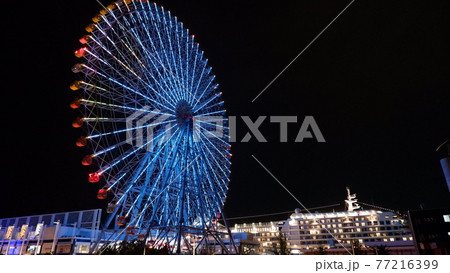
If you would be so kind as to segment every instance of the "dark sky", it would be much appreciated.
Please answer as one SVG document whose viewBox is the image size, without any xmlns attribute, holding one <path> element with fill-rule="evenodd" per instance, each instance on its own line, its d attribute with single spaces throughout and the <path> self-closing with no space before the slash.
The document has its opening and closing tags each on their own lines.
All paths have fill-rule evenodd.
<svg viewBox="0 0 450 273">
<path fill-rule="evenodd" d="M 229 217 L 293 210 L 300 206 L 250 156 L 254 155 L 307 207 L 327 205 L 342 201 L 345 197 L 345 186 L 350 186 L 362 201 L 400 210 L 449 206 L 450 199 L 435 148 L 450 136 L 450 1 L 357 1 L 260 97 L 252 104 L 252 100 L 350 1 L 297 1 L 273 1 L 266 5 L 264 1 L 161 1 L 157 2 L 178 17 L 196 38 L 213 68 L 230 115 L 265 116 L 277 115 L 314 116 L 327 142 L 319 143 L 311 139 L 298 143 L 293 142 L 301 124 L 289 125 L 289 143 L 279 143 L 279 126 L 266 121 L 261 128 L 269 143 L 233 143 L 231 183 L 225 210 Z M 97 186 L 86 182 L 87 171 L 79 162 L 85 152 L 75 147 L 74 140 L 83 133 L 71 127 L 71 121 L 79 114 L 67 107 L 75 95 L 68 87 L 75 78 L 70 69 L 77 61 L 72 52 L 79 47 L 78 39 L 85 33 L 84 28 L 101 7 L 93 0 L 60 1 L 48 0 L 18 4 L 9 0 L 3 8 L 2 78 L 1 191 L 0 218 L 5 217 L 105 207 L 105 203 L 96 199 Z M 238 126 L 238 135 L 241 139 L 246 132 L 242 120 Z"/>
</svg>

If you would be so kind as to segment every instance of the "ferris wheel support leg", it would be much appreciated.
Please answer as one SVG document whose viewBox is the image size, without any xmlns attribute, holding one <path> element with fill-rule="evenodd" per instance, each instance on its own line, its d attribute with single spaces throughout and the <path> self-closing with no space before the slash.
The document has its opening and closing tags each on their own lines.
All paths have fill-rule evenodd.
<svg viewBox="0 0 450 273">
<path fill-rule="evenodd" d="M 183 182 L 182 186 L 181 193 L 180 193 L 182 197 L 181 204 L 179 219 L 179 224 L 177 238 L 177 249 L 176 253 L 179 254 L 181 253 L 181 235 L 182 237 L 184 232 L 182 227 L 184 215 L 184 205 L 186 197 L 185 194 L 186 187 L 187 181 L 187 174 L 188 172 L 187 167 L 190 165 L 188 161 L 189 146 L 188 144 L 185 148 L 185 163 L 184 165 L 186 169 L 183 169 L 184 173 L 183 174 Z M 190 126 L 188 122 L 185 128 L 184 128 L 186 132 L 189 132 Z M 188 141 L 190 140 L 185 140 Z"/>
<path fill-rule="evenodd" d="M 222 210 L 222 216 L 224 223 L 225 226 L 229 237 L 230 239 L 230 247 L 232 244 L 235 254 L 239 254 L 238 249 L 236 245 L 232 236 L 232 234 L 227 222 L 224 212 Z"/>
<path fill-rule="evenodd" d="M 220 246 L 222 249 L 222 253 L 225 252 L 226 254 L 230 254 L 230 252 L 226 246 L 223 241 L 217 233 L 217 231 L 211 231 L 211 230 L 208 226 L 207 230 L 208 232 Z"/>
</svg>

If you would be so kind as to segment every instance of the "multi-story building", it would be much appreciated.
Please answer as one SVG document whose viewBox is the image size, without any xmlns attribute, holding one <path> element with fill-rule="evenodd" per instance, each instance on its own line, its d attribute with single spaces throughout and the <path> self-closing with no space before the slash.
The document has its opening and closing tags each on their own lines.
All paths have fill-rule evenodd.
<svg viewBox="0 0 450 273">
<path fill-rule="evenodd" d="M 419 254 L 424 254 L 426 255 L 435 254 L 439 255 L 450 254 L 450 208 L 443 208 L 441 209 L 433 209 L 417 211 L 410 211 L 409 214 L 410 223 L 414 236 L 416 248 Z"/>
<path fill-rule="evenodd" d="M 357 203 L 356 196 L 347 189 L 349 194 L 346 201 L 347 211 L 337 212 L 317 213 L 302 213 L 298 208 L 284 224 L 281 231 L 287 236 L 288 244 L 292 254 L 315 253 L 319 248 L 331 253 L 334 252 L 338 254 L 349 249 L 353 252 L 355 247 L 368 251 L 369 247 L 373 247 L 377 245 L 388 245 L 391 251 L 395 252 L 394 248 L 403 253 L 414 254 L 414 245 L 411 233 L 404 217 L 393 212 L 377 210 L 360 210 L 360 206 Z"/>
<path fill-rule="evenodd" d="M 88 254 L 92 243 L 98 236 L 101 216 L 101 209 L 88 210 L 29 216 L 0 219 L 0 253 L 4 255 L 26 255 L 49 254 Z"/>
<path fill-rule="evenodd" d="M 248 223 L 240 224 L 235 224 L 231 229 L 232 234 L 238 233 L 245 232 L 253 234 L 253 240 L 259 242 L 259 254 L 271 254 L 272 252 L 273 246 L 279 243 L 279 237 L 278 239 L 279 233 L 281 228 L 285 221 L 272 221 L 270 222 Z"/>
<path fill-rule="evenodd" d="M 308 213 L 296 209 L 286 221 L 277 221 L 235 224 L 231 229 L 232 238 L 228 236 L 224 225 L 220 226 L 222 243 L 227 249 L 238 248 L 231 253 L 250 254 L 272 254 L 274 249 L 280 246 L 280 231 L 284 234 L 289 252 L 293 254 L 310 254 L 327 252 L 327 254 L 346 254 L 348 251 L 373 254 L 380 250 L 379 246 L 387 247 L 391 254 L 418 254 L 414 246 L 413 238 L 404 216 L 391 211 L 375 210 L 364 210 L 358 205 L 355 194 L 350 194 L 349 190 L 346 202 L 347 211 L 320 212 Z M 0 254 L 87 254 L 94 243 L 98 241 L 101 213 L 101 209 L 0 219 Z M 415 236 L 418 241 L 418 247 L 424 251 L 446 247 L 448 243 L 448 231 L 449 215 L 448 210 L 438 211 L 434 214 L 419 212 L 411 213 L 412 221 L 415 228 Z M 221 254 L 223 250 L 219 243 L 208 237 L 206 250 L 197 254 L 215 253 Z M 191 242 L 194 246 L 202 240 L 194 237 Z M 437 234 L 445 239 L 437 240 Z M 436 232 L 438 223 L 440 230 Z"/>
</svg>

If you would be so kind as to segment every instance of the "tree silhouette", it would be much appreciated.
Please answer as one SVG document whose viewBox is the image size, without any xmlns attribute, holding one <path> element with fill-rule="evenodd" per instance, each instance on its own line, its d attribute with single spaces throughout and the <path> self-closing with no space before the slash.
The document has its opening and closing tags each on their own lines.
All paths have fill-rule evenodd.
<svg viewBox="0 0 450 273">
<path fill-rule="evenodd" d="M 362 255 L 363 253 L 363 251 L 362 251 L 360 242 L 357 240 L 353 240 L 352 243 L 352 251 L 354 255 Z"/>
<path fill-rule="evenodd" d="M 319 246 L 317 250 L 312 253 L 315 255 L 327 255 L 327 253 L 324 247 L 323 246 Z"/>
<path fill-rule="evenodd" d="M 278 243 L 272 243 L 272 248 L 271 252 L 275 255 L 289 255 L 290 253 L 290 252 L 287 247 L 287 240 L 285 236 L 280 232 L 279 231 L 278 238 Z"/>
<path fill-rule="evenodd" d="M 373 251 L 375 255 L 388 255 L 390 254 L 387 246 L 385 245 L 376 245 L 370 248 L 373 250 Z"/>
<path fill-rule="evenodd" d="M 122 241 L 118 247 L 114 246 L 109 246 L 100 253 L 100 255 L 169 255 L 169 250 L 167 246 L 159 249 L 151 248 L 146 246 L 144 241 L 136 240 L 130 241 Z"/>
</svg>

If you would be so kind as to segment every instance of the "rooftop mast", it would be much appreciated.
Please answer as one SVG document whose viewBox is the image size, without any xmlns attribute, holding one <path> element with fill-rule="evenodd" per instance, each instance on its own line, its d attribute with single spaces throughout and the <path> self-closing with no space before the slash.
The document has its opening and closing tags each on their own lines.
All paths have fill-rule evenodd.
<svg viewBox="0 0 450 273">
<path fill-rule="evenodd" d="M 359 204 L 357 204 L 356 194 L 351 194 L 349 187 L 346 187 L 347 193 L 347 198 L 345 201 L 346 206 L 347 210 L 348 211 L 352 211 L 356 210 L 360 208 Z"/>
</svg>

